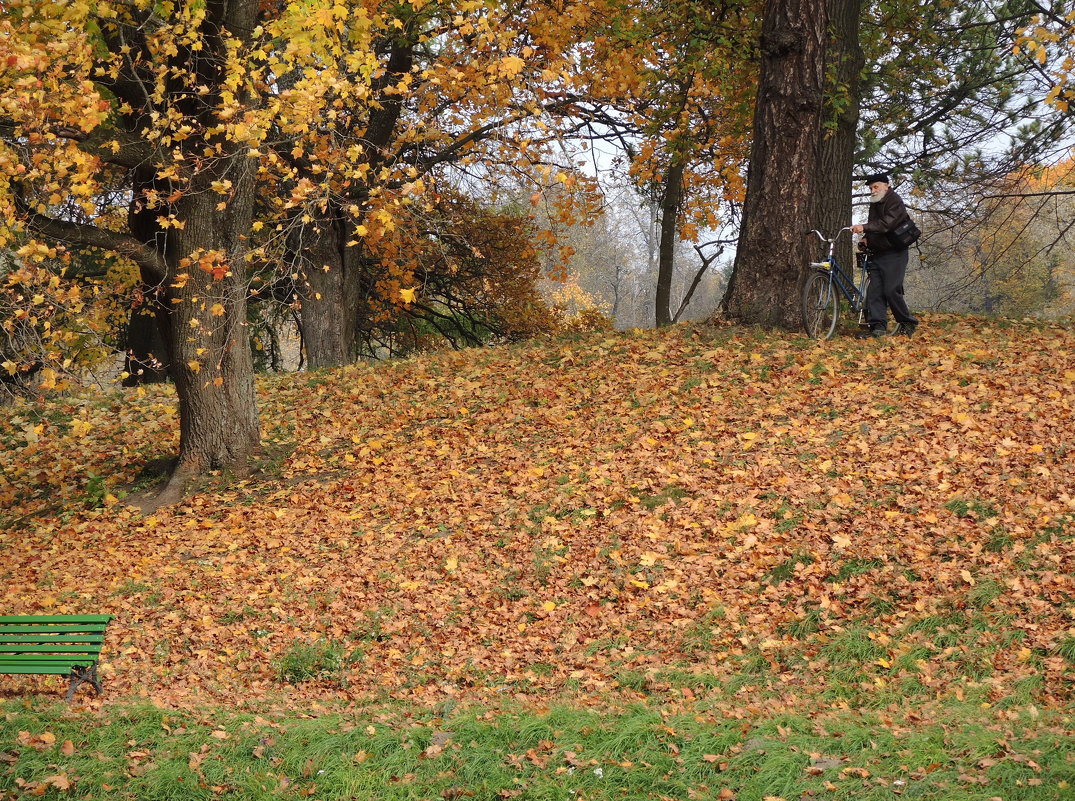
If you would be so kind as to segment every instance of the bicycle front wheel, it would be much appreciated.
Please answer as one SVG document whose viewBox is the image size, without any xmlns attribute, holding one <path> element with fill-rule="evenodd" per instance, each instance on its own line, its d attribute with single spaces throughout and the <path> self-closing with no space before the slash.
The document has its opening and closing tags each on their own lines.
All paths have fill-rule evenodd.
<svg viewBox="0 0 1075 801">
<path fill-rule="evenodd" d="M 803 289 L 802 306 L 803 319 L 806 332 L 812 339 L 830 339 L 836 330 L 839 316 L 839 297 L 828 272 L 812 271 L 808 277 Z"/>
</svg>

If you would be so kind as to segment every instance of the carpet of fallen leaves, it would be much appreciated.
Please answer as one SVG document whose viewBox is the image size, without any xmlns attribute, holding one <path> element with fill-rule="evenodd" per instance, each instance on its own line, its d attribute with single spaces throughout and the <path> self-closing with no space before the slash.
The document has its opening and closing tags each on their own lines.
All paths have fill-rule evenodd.
<svg viewBox="0 0 1075 801">
<path fill-rule="evenodd" d="M 222 480 L 179 505 L 145 517 L 116 498 L 147 461 L 176 447 L 175 399 L 169 388 L 81 396 L 0 409 L 0 574 L 4 614 L 112 612 L 103 665 L 107 698 L 141 696 L 166 704 L 305 702 L 376 697 L 437 699 L 514 694 L 627 692 L 625 674 L 658 688 L 669 669 L 720 678 L 760 660 L 785 698 L 810 698 L 832 680 L 832 643 L 859 631 L 871 648 L 863 680 L 881 689 L 912 673 L 929 692 L 961 692 L 968 662 L 987 662 L 971 674 L 998 699 L 1027 676 L 1041 676 L 1038 702 L 1070 704 L 1075 676 L 1069 645 L 1075 641 L 1075 419 L 1075 331 L 1068 325 L 937 317 L 914 340 L 816 342 L 730 327 L 594 334 L 567 340 L 439 354 L 330 372 L 269 377 L 259 385 L 265 439 L 270 451 L 288 446 L 269 477 Z M 300 643 L 329 643 L 354 661 L 338 673 L 290 685 L 279 679 L 280 660 Z M 59 692 L 60 680 L 4 675 L 0 693 Z"/>
</svg>

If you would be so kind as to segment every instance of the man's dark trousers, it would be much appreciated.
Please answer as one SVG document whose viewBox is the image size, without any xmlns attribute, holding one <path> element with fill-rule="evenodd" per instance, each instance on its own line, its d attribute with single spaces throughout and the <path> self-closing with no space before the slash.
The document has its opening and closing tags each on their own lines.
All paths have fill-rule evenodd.
<svg viewBox="0 0 1075 801">
<path fill-rule="evenodd" d="M 885 329 L 887 325 L 887 314 L 886 307 L 890 309 L 896 322 L 908 325 L 917 325 L 918 321 L 910 312 L 904 298 L 904 282 L 908 261 L 908 249 L 877 253 L 872 255 L 869 262 L 869 273 L 870 281 L 866 296 L 867 320 L 871 329 Z"/>
</svg>

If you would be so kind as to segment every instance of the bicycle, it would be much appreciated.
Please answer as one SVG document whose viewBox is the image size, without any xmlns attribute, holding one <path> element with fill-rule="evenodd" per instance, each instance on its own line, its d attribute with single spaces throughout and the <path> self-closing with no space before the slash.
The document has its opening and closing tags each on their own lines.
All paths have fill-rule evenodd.
<svg viewBox="0 0 1075 801">
<path fill-rule="evenodd" d="M 845 226 L 832 238 L 826 238 L 820 231 L 812 230 L 822 241 L 828 244 L 827 261 L 810 263 L 810 272 L 803 287 L 802 310 L 805 329 L 809 337 L 816 339 L 830 339 L 835 333 L 839 320 L 842 295 L 849 305 L 851 313 L 858 314 L 858 323 L 861 328 L 867 326 L 865 302 L 869 281 L 865 253 L 857 254 L 858 267 L 862 269 L 862 277 L 858 286 L 835 258 L 835 246 L 842 233 L 851 229 Z"/>
</svg>

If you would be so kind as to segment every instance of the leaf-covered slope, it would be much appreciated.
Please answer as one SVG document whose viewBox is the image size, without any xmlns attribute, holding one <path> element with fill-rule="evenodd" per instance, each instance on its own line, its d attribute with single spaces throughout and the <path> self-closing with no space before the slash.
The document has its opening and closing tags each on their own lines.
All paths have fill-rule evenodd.
<svg viewBox="0 0 1075 801">
<path fill-rule="evenodd" d="M 0 537 L 7 612 L 113 612 L 106 657 L 110 694 L 146 693 L 163 702 L 383 693 L 435 697 L 488 693 L 713 686 L 802 698 L 879 699 L 975 690 L 995 700 L 1011 693 L 1046 701 L 1070 701 L 1075 657 L 1075 480 L 1071 452 L 1075 335 L 1071 327 L 944 319 L 915 340 L 815 342 L 730 328 L 600 334 L 578 340 L 442 354 L 397 363 L 270 379 L 261 386 L 266 441 L 295 445 L 274 480 L 236 481 L 147 519 L 115 502 L 95 476 L 128 475 L 173 441 L 166 391 L 65 401 L 43 410 L 14 409 L 2 431 L 9 528 Z M 29 677 L 2 677 L 0 687 L 27 687 Z"/>
</svg>

